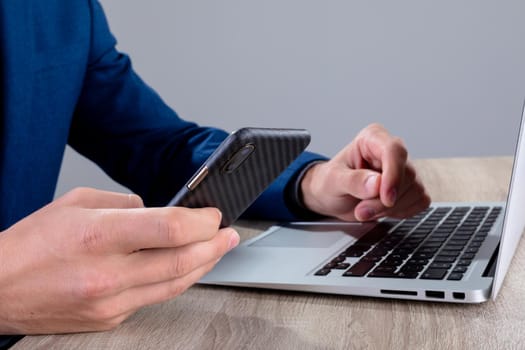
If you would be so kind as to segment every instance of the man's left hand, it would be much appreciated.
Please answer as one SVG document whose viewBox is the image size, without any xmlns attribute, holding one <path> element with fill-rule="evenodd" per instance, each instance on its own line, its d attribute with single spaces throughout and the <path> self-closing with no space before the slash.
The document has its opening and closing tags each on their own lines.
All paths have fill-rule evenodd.
<svg viewBox="0 0 525 350">
<path fill-rule="evenodd" d="M 301 183 L 302 196 L 304 205 L 309 209 L 320 214 L 337 218 L 347 221 L 366 221 L 373 220 L 386 216 L 400 218 L 408 217 L 414 215 L 428 207 L 431 200 L 424 187 L 416 175 L 416 170 L 408 160 L 408 152 L 402 140 L 389 134 L 385 128 L 377 124 L 372 124 L 361 131 L 350 144 L 345 147 L 331 160 L 317 164 L 307 171 Z"/>
</svg>

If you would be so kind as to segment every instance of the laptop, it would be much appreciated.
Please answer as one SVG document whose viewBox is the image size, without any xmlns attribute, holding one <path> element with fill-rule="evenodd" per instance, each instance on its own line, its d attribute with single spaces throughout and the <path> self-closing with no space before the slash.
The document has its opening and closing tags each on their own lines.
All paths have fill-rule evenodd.
<svg viewBox="0 0 525 350">
<path fill-rule="evenodd" d="M 470 202 L 432 203 L 431 207 L 413 217 L 402 220 L 386 219 L 373 223 L 355 223 L 330 220 L 315 222 L 294 222 L 275 225 L 256 237 L 242 243 L 223 257 L 213 269 L 198 282 L 206 284 L 362 296 L 422 300 L 462 303 L 479 303 L 492 299 L 496 299 L 525 226 L 525 166 L 524 107 L 521 120 L 507 202 Z"/>
</svg>

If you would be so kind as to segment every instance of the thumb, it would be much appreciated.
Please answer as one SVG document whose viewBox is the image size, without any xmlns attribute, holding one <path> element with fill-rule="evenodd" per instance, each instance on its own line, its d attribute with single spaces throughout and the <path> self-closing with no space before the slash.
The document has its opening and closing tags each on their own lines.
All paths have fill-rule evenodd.
<svg viewBox="0 0 525 350">
<path fill-rule="evenodd" d="M 347 194 L 359 199 L 369 199 L 378 197 L 380 192 L 381 175 L 374 171 L 363 169 L 349 169 L 343 177 L 344 184 L 337 184 L 337 186 L 343 190 Z"/>
</svg>

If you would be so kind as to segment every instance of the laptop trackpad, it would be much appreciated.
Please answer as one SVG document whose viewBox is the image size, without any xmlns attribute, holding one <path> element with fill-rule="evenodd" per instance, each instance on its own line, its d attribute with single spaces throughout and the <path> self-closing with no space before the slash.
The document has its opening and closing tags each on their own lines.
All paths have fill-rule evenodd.
<svg viewBox="0 0 525 350">
<path fill-rule="evenodd" d="M 345 230 L 337 229 L 332 225 L 320 225 L 312 229 L 312 227 L 296 226 L 298 228 L 280 227 L 273 232 L 250 244 L 251 247 L 280 247 L 303 248 L 328 248 L 340 240 L 349 238 L 348 225 Z M 365 230 L 359 225 L 353 225 L 352 229 L 357 236 L 361 235 L 369 229 L 369 225 Z"/>
</svg>

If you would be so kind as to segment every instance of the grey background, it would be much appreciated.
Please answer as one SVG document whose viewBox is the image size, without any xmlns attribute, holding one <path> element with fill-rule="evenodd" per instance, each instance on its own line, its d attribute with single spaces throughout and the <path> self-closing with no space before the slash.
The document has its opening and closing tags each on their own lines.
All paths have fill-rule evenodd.
<svg viewBox="0 0 525 350">
<path fill-rule="evenodd" d="M 245 126 L 298 127 L 310 129 L 313 139 L 309 149 L 332 156 L 370 122 L 382 122 L 392 133 L 404 138 L 412 158 L 431 157 L 506 155 L 512 153 L 525 91 L 525 1 L 431 1 L 273 0 L 257 1 L 103 0 L 104 6 L 113 32 L 119 41 L 118 48 L 132 57 L 136 71 L 184 118 L 230 130 Z M 57 190 L 57 195 L 79 185 L 126 191 L 106 177 L 100 170 L 68 148 Z"/>
</svg>

